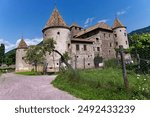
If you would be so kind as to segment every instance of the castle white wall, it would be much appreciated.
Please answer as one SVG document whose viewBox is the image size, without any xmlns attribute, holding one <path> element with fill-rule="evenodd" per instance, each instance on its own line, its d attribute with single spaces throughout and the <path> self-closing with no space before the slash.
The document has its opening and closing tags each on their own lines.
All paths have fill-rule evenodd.
<svg viewBox="0 0 150 117">
<path fill-rule="evenodd" d="M 55 49 L 59 51 L 61 54 L 65 54 L 63 53 L 68 52 L 69 48 L 68 49 L 68 44 L 70 44 L 70 30 L 66 28 L 50 28 L 46 30 L 45 30 L 43 34 L 44 40 L 45 40 L 49 38 L 53 38 L 56 42 L 57 44 L 55 45 Z M 60 61 L 60 56 L 56 53 L 51 53 L 50 56 L 47 52 L 46 58 L 48 65 L 48 71 L 53 72 L 58 71 L 59 69 L 60 64 L 58 63 L 60 63 L 59 59 Z"/>
<path fill-rule="evenodd" d="M 114 29 L 114 33 L 115 43 L 117 43 L 119 44 L 116 44 L 116 48 L 119 48 L 119 45 L 123 45 L 123 46 L 125 49 L 129 48 L 129 44 L 128 39 L 126 28 L 116 28 L 118 29 Z M 115 35 L 116 33 L 117 37 Z"/>
<path fill-rule="evenodd" d="M 31 71 L 32 68 L 31 65 L 27 64 L 24 60 L 24 58 L 26 54 L 26 50 L 24 49 L 17 49 L 16 52 L 16 72 L 29 71 Z"/>
<path fill-rule="evenodd" d="M 128 49 L 129 47 L 128 37 L 127 33 L 126 28 L 118 28 L 114 30 L 114 34 L 115 44 L 116 45 L 115 48 L 119 48 L 119 45 L 122 45 L 124 49 Z M 125 54 L 125 60 L 131 60 L 131 55 L 129 54 Z"/>
</svg>

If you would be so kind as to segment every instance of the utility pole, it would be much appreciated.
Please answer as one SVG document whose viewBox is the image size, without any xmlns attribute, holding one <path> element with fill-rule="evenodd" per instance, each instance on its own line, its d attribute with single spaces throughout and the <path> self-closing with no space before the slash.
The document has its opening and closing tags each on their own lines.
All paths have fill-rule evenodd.
<svg viewBox="0 0 150 117">
<path fill-rule="evenodd" d="M 127 75 L 125 62 L 124 53 L 124 49 L 122 45 L 120 45 L 119 48 L 119 50 L 121 58 L 122 67 L 123 77 L 125 87 L 127 90 L 129 86 L 128 81 Z"/>
</svg>

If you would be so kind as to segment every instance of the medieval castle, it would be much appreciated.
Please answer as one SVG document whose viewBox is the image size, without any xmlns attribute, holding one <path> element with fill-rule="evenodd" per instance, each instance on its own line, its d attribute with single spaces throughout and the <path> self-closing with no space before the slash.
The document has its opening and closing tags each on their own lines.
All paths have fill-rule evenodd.
<svg viewBox="0 0 150 117">
<path fill-rule="evenodd" d="M 119 45 L 124 45 L 122 46 L 126 49 L 130 47 L 129 46 L 126 28 L 119 20 L 120 19 L 116 18 L 112 27 L 111 27 L 103 22 L 101 22 L 93 26 L 86 29 L 84 29 L 75 23 L 74 23 L 70 26 L 67 25 L 61 16 L 57 8 L 55 8 L 51 16 L 43 30 L 42 29 L 43 35 L 43 39 L 45 40 L 49 38 L 53 38 L 56 42 L 56 49 L 62 54 L 66 52 L 68 52 L 71 58 L 71 60 L 69 61 L 73 68 L 77 68 L 81 69 L 86 68 L 95 68 L 94 59 L 97 55 L 101 57 L 105 60 L 116 58 L 116 55 L 115 48 L 119 48 Z M 33 66 L 26 63 L 25 63 L 24 59 L 23 59 L 25 55 L 28 48 L 26 42 L 22 39 L 17 49 L 16 54 L 16 72 L 21 71 L 31 71 L 32 68 L 33 70 Z M 47 69 L 47 71 L 52 72 L 58 71 L 59 70 L 60 62 L 60 56 L 56 53 L 52 52 L 54 53 L 48 54 L 46 55 Z M 126 58 L 124 59 L 130 59 L 129 56 L 125 56 Z"/>
</svg>

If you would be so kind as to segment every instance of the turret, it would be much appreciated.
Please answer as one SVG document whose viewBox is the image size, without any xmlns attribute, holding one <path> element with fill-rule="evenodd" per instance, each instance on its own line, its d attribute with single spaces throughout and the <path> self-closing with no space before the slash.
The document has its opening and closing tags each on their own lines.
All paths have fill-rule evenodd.
<svg viewBox="0 0 150 117">
<path fill-rule="evenodd" d="M 71 32 L 71 37 L 73 38 L 76 34 L 82 30 L 82 26 L 81 28 L 77 23 L 73 23 L 70 28 Z"/>
<path fill-rule="evenodd" d="M 68 51 L 70 44 L 70 29 L 68 25 L 67 27 L 67 25 L 61 16 L 57 8 L 55 8 L 51 16 L 46 25 L 42 31 L 43 32 L 43 36 L 44 40 L 51 38 L 53 38 L 56 42 L 55 48 L 62 54 L 63 54 L 67 51 Z M 60 56 L 56 53 L 52 53 L 50 57 L 48 54 L 47 59 L 49 71 L 57 71 L 59 68 L 59 64 L 60 66 L 59 62 Z"/>
<path fill-rule="evenodd" d="M 118 18 L 115 19 L 112 29 L 113 29 L 113 30 L 115 42 L 115 48 L 119 48 L 119 45 L 122 45 L 124 49 L 128 49 L 129 47 L 128 37 L 126 27 L 122 24 Z M 125 57 L 125 59 L 131 59 L 130 55 L 128 53 Z"/>
<path fill-rule="evenodd" d="M 26 49 L 27 51 L 28 47 L 26 43 L 22 38 L 16 50 L 16 72 L 25 71 L 29 71 L 30 69 L 29 70 L 29 66 L 24 60 L 24 58 L 26 54 Z"/>
</svg>

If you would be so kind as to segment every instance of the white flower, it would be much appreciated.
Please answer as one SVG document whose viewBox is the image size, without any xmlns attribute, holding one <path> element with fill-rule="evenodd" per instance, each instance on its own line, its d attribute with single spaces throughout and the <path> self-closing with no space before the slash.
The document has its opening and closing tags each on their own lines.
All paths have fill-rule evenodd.
<svg viewBox="0 0 150 117">
<path fill-rule="evenodd" d="M 144 87 L 142 90 L 144 91 Z"/>
<path fill-rule="evenodd" d="M 146 81 L 146 79 L 143 80 Z"/>
<path fill-rule="evenodd" d="M 139 79 L 139 77 L 136 78 Z"/>
<path fill-rule="evenodd" d="M 137 77 L 140 77 L 139 73 L 138 75 L 137 73 Z"/>
</svg>

